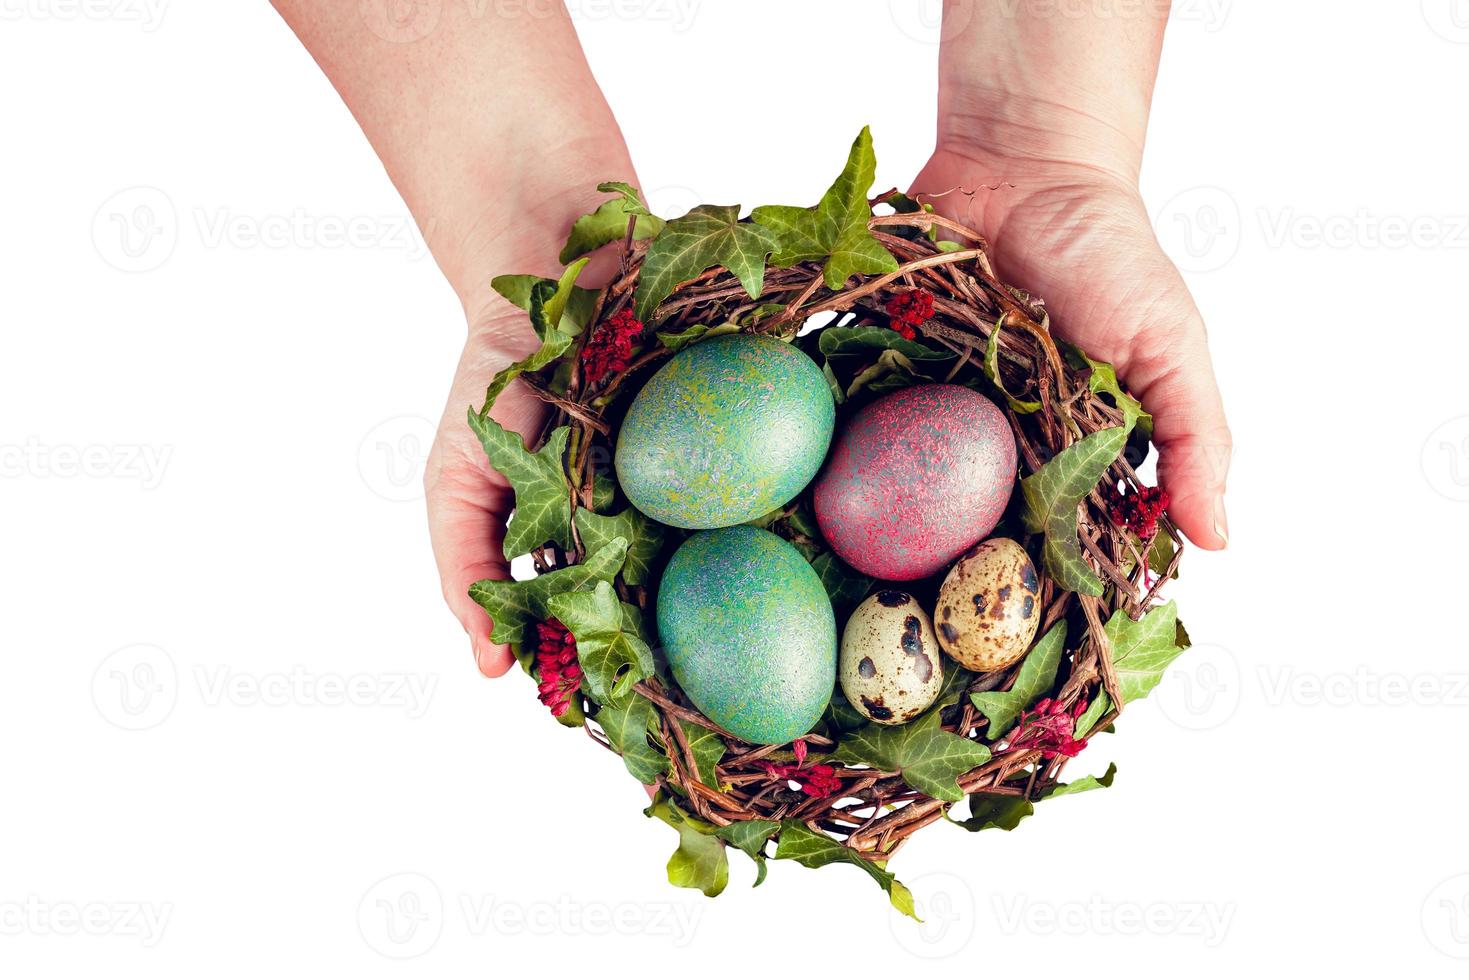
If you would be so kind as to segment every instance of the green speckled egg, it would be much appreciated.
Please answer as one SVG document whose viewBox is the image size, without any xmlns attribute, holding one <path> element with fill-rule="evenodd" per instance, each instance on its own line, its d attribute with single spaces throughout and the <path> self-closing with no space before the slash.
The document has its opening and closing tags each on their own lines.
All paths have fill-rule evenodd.
<svg viewBox="0 0 1469 980">
<path fill-rule="evenodd" d="M 637 509 L 660 523 L 691 529 L 725 527 L 746 522 L 773 510 L 797 496 L 815 476 L 824 459 L 834 428 L 834 405 L 829 386 L 816 364 L 805 353 L 779 340 L 746 334 L 730 334 L 696 344 L 677 354 L 653 376 L 631 404 L 618 438 L 614 460 L 621 487 Z"/>
<path fill-rule="evenodd" d="M 794 546 L 773 534 L 746 525 L 693 534 L 675 553 L 663 575 L 657 600 L 657 621 L 660 640 L 677 683 L 703 714 L 738 737 L 754 744 L 782 744 L 809 732 L 819 719 L 830 698 L 835 681 L 837 642 L 832 606 L 818 576 Z"/>
</svg>

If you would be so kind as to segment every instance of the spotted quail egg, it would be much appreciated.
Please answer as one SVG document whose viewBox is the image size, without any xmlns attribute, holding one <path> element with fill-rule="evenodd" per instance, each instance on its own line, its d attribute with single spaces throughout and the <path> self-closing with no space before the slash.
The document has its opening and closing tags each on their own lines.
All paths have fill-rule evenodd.
<svg viewBox="0 0 1469 980">
<path fill-rule="evenodd" d="M 1038 628 L 1041 613 L 1037 569 L 1022 546 L 1009 538 L 992 538 L 980 544 L 954 565 L 941 586 L 935 616 L 938 637 L 944 651 L 965 668 L 981 672 L 994 671 L 1011 665 L 1025 654 Z"/>
<path fill-rule="evenodd" d="M 842 637 L 838 670 L 843 692 L 858 712 L 876 723 L 891 725 L 905 724 L 926 710 L 937 697 L 944 681 L 941 656 L 930 618 L 912 595 L 898 590 L 881 590 L 861 603 L 848 620 Z"/>
</svg>

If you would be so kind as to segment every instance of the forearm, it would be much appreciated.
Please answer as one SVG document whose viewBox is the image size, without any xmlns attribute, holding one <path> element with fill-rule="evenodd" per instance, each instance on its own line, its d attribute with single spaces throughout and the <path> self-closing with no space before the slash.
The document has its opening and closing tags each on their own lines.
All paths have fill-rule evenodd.
<svg viewBox="0 0 1469 980">
<path fill-rule="evenodd" d="M 970 0 L 947 0 L 940 58 L 938 149 L 988 159 L 997 156 L 1102 168 L 1124 179 L 1136 180 L 1170 2 L 1164 0 L 1113 4 L 1102 14 L 1098 5 L 1054 0 L 1013 0 L 975 3 Z"/>
<path fill-rule="evenodd" d="M 437 260 L 473 319 L 486 296 L 489 276 L 502 270 L 555 274 L 556 236 L 597 203 L 596 181 L 632 178 L 631 165 L 613 117 L 590 72 L 565 9 L 560 3 L 516 5 L 506 14 L 476 13 L 461 4 L 445 4 L 435 26 L 426 36 L 410 41 L 387 41 L 364 20 L 358 3 L 332 0 L 273 0 L 274 4 L 322 68 L 358 122 L 417 221 Z M 495 265 L 513 254 L 519 263 L 513 270 Z"/>
</svg>

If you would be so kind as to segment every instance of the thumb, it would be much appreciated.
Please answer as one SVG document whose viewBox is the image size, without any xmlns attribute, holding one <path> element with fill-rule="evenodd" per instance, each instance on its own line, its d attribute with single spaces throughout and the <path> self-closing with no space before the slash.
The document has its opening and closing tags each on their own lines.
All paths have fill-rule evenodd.
<svg viewBox="0 0 1469 980">
<path fill-rule="evenodd" d="M 455 457 L 455 449 L 445 446 L 442 437 L 434 447 L 426 474 L 426 496 L 430 535 L 445 601 L 471 640 L 473 654 L 480 672 L 489 677 L 499 677 L 515 662 L 508 645 L 491 642 L 490 635 L 493 624 L 488 614 L 468 595 L 471 584 L 484 579 L 508 580 L 511 572 L 501 550 L 505 518 L 513 504 L 513 496 L 507 487 L 495 485 L 479 467 Z"/>
<path fill-rule="evenodd" d="M 1226 547 L 1228 527 L 1224 498 L 1233 441 L 1212 366 L 1203 320 L 1177 271 L 1165 261 L 1168 277 L 1160 284 L 1166 298 L 1152 307 L 1151 322 L 1134 337 L 1125 377 L 1155 421 L 1154 442 L 1159 452 L 1158 479 L 1169 498 L 1168 513 L 1192 543 L 1209 551 Z M 1172 317 L 1158 315 L 1165 310 L 1175 311 Z"/>
</svg>

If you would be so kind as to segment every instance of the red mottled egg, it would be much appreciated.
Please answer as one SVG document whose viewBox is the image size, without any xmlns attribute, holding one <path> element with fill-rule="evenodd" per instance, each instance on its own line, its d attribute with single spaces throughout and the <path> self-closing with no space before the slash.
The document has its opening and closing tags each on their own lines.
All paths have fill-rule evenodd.
<svg viewBox="0 0 1469 980">
<path fill-rule="evenodd" d="M 828 461 L 814 487 L 814 505 L 820 529 L 837 554 L 853 568 L 879 579 L 897 581 L 919 579 L 939 572 L 991 532 L 1001 518 L 1015 483 L 1018 456 L 1013 432 L 1002 411 L 984 396 L 958 385 L 930 384 L 907 388 L 881 398 L 857 412 L 835 439 Z"/>
</svg>

